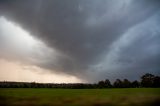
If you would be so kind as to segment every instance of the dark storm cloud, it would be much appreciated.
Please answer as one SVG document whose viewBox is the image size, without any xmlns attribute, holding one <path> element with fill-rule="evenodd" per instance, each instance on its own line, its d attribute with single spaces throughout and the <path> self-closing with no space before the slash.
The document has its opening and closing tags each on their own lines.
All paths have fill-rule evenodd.
<svg viewBox="0 0 160 106">
<path fill-rule="evenodd" d="M 53 59 L 52 58 L 46 62 L 37 63 L 35 64 L 44 68 L 53 69 L 70 74 L 82 76 L 85 76 L 85 74 L 90 73 L 93 67 L 101 63 L 101 60 L 112 51 L 111 45 L 116 41 L 122 37 L 130 28 L 134 27 L 140 23 L 142 23 L 149 19 L 160 11 L 160 4 L 159 0 L 141 0 L 137 1 L 133 0 L 122 0 L 124 1 L 116 0 L 69 0 L 65 1 L 53 0 L 28 0 L 24 1 L 16 0 L 12 1 L 6 0 L 2 0 L 0 3 L 0 14 L 10 20 L 18 24 L 28 31 L 37 38 L 42 40 L 46 44 L 50 47 L 55 49 L 64 55 L 59 56 L 56 64 Z M 148 58 L 141 58 L 141 56 L 145 50 L 140 48 L 146 47 L 146 43 L 139 43 L 139 39 L 144 39 L 142 38 L 136 39 L 137 43 L 126 48 L 121 53 L 117 54 L 124 58 L 118 60 L 122 65 L 131 59 L 130 58 L 133 52 L 128 52 L 133 50 L 137 52 L 132 56 L 136 57 L 139 56 L 139 61 L 145 65 L 152 64 L 158 64 L 160 59 L 158 57 L 160 52 L 158 47 L 154 50 L 157 50 L 158 48 L 157 55 L 154 57 L 148 54 Z M 158 38 L 153 37 L 148 43 L 147 46 L 154 45 L 154 41 Z M 104 67 L 106 67 L 106 71 L 110 70 L 109 66 L 105 65 L 106 63 L 102 61 Z M 97 76 L 102 72 L 95 72 L 96 74 L 92 76 Z M 140 64 L 138 63 L 131 66 L 137 67 Z M 127 66 L 120 65 L 123 67 L 129 67 Z M 159 44 L 159 41 L 155 43 L 155 44 Z M 149 28 L 152 26 L 146 26 Z M 156 68 L 157 66 L 151 66 Z M 148 67 L 144 67 L 144 69 Z M 96 70 L 96 68 L 92 70 Z M 131 35 L 134 36 L 134 34 Z"/>
<path fill-rule="evenodd" d="M 159 66 L 160 62 L 160 30 L 159 32 L 160 26 L 159 20 L 160 18 L 160 10 L 159 12 L 151 17 L 145 21 L 131 28 L 125 33 L 121 36 L 121 38 L 115 41 L 114 42 L 111 46 L 111 48 L 104 58 L 97 65 L 92 68 L 100 71 L 98 72 L 102 72 L 104 77 L 107 76 L 113 79 L 121 77 L 119 78 L 124 78 L 128 77 L 131 79 L 138 79 L 140 75 L 141 75 L 148 72 L 149 73 L 160 74 L 160 70 Z"/>
</svg>

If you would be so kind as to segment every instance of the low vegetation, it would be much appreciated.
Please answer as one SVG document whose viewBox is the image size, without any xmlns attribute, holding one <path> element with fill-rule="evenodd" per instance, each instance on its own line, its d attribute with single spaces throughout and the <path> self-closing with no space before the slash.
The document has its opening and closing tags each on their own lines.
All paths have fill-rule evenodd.
<svg viewBox="0 0 160 106">
<path fill-rule="evenodd" d="M 39 88 L 1 88 L 0 91 L 0 106 L 160 106 L 160 88 L 126 88 L 122 89 L 118 88 L 110 89 L 59 89 Z"/>
</svg>

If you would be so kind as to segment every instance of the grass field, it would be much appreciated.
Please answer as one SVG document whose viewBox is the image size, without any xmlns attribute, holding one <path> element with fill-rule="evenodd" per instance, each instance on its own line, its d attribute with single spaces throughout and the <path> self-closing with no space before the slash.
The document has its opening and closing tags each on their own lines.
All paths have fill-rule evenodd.
<svg viewBox="0 0 160 106">
<path fill-rule="evenodd" d="M 160 88 L 140 88 L 120 89 L 57 89 L 33 88 L 1 88 L 0 91 L 0 106 L 160 106 Z"/>
</svg>

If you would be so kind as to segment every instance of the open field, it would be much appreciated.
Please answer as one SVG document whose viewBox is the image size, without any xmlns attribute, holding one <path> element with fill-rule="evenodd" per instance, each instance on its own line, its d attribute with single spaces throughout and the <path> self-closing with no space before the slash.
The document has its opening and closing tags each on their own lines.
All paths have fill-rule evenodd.
<svg viewBox="0 0 160 106">
<path fill-rule="evenodd" d="M 1 88 L 0 91 L 0 106 L 160 106 L 160 88 L 139 88 L 119 89 L 60 89 L 30 88 Z"/>
</svg>

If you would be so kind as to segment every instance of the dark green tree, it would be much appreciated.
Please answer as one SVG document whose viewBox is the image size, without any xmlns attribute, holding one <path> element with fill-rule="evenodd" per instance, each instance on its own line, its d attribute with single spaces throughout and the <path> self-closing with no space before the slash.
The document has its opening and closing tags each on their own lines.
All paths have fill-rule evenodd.
<svg viewBox="0 0 160 106">
<path fill-rule="evenodd" d="M 133 88 L 139 88 L 140 86 L 140 82 L 139 82 L 136 80 L 132 82 L 131 85 Z"/>
<path fill-rule="evenodd" d="M 107 88 L 111 88 L 112 86 L 110 81 L 108 80 L 110 79 L 106 79 L 104 82 L 105 84 L 106 89 Z"/>
<path fill-rule="evenodd" d="M 124 79 L 123 81 L 123 85 L 121 85 L 125 88 L 130 88 L 131 87 L 131 83 L 128 79 Z"/>
<path fill-rule="evenodd" d="M 98 83 L 98 87 L 101 88 L 105 88 L 105 82 L 103 81 L 99 81 Z"/>
<path fill-rule="evenodd" d="M 160 76 L 155 76 L 154 79 L 153 83 L 153 87 L 160 87 Z"/>
<path fill-rule="evenodd" d="M 116 79 L 116 80 L 113 85 L 115 88 L 122 88 L 123 86 L 122 85 L 122 81 L 120 79 Z"/>
<path fill-rule="evenodd" d="M 142 87 L 153 87 L 154 79 L 154 75 L 147 73 L 141 77 L 141 83 Z"/>
</svg>

